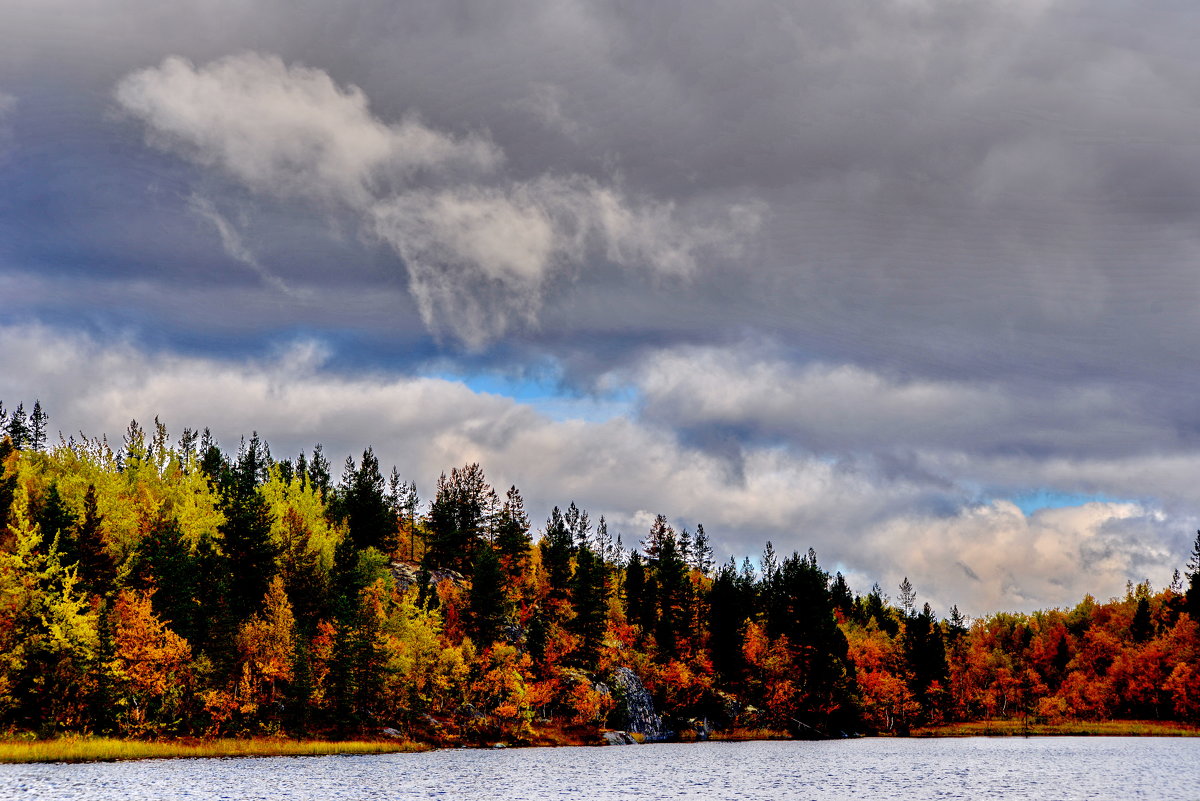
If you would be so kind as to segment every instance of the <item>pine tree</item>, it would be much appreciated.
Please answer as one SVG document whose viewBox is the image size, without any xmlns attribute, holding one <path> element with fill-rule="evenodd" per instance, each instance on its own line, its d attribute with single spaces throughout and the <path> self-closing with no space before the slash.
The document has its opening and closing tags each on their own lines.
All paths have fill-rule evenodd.
<svg viewBox="0 0 1200 801">
<path fill-rule="evenodd" d="M 11 414 L 7 427 L 7 432 L 12 442 L 13 447 L 19 450 L 25 449 L 29 444 L 31 434 L 22 402 Z"/>
<path fill-rule="evenodd" d="M 916 597 L 916 591 L 906 575 L 899 586 L 899 599 L 903 613 L 907 617 L 911 617 L 914 613 Z"/>
<path fill-rule="evenodd" d="M 645 635 L 651 633 L 656 621 L 652 601 L 648 596 L 646 583 L 647 579 L 646 570 L 639 553 L 636 549 L 631 551 L 624 572 L 623 590 L 625 603 L 626 617 L 629 623 L 639 625 Z"/>
<path fill-rule="evenodd" d="M 357 470 L 349 460 L 347 474 L 344 479 L 339 506 L 352 538 L 357 548 L 362 549 L 373 547 L 388 555 L 392 554 L 398 546 L 397 531 L 397 519 L 390 506 L 384 488 L 384 480 L 379 467 L 379 462 L 371 448 L 366 448 Z"/>
<path fill-rule="evenodd" d="M 102 530 L 103 518 L 99 512 L 95 484 L 89 484 L 84 500 L 83 518 L 79 523 L 75 536 L 79 557 L 79 571 L 82 584 L 94 594 L 105 596 L 113 591 L 116 578 L 116 566 L 115 561 L 104 543 Z"/>
<path fill-rule="evenodd" d="M 708 621 L 710 654 L 715 671 L 728 683 L 740 679 L 744 666 L 742 651 L 742 629 L 753 613 L 753 601 L 752 586 L 746 584 L 739 576 L 735 560 L 731 557 L 730 562 L 717 570 L 710 592 Z"/>
<path fill-rule="evenodd" d="M 332 480 L 329 461 L 324 455 L 322 444 L 318 443 L 314 446 L 311 460 L 308 465 L 307 473 L 310 485 L 324 498 L 328 498 Z"/>
<path fill-rule="evenodd" d="M 1185 595 L 1185 609 L 1194 621 L 1200 621 L 1200 531 L 1198 531 L 1188 563 L 1185 575 L 1187 579 L 1187 589 Z"/>
<path fill-rule="evenodd" d="M 482 649 L 501 637 L 502 628 L 508 620 L 509 605 L 504 585 L 504 576 L 494 549 L 486 545 L 479 549 L 472 573 L 472 582 L 469 597 L 469 620 L 474 640 Z"/>
<path fill-rule="evenodd" d="M 566 599 L 569 593 L 572 571 L 571 560 L 574 550 L 574 544 L 572 535 L 559 508 L 555 506 L 552 511 L 539 544 L 542 564 L 547 574 L 547 580 L 550 586 L 552 598 Z"/>
<path fill-rule="evenodd" d="M 901 646 L 910 670 L 910 688 L 918 702 L 928 709 L 933 699 L 929 697 L 929 688 L 935 680 L 944 688 L 948 682 L 948 669 L 941 629 L 927 602 L 920 613 L 907 616 L 901 639 Z"/>
<path fill-rule="evenodd" d="M 483 472 L 478 464 L 469 464 L 460 469 L 454 469 L 448 478 L 444 472 L 439 479 L 435 496 L 429 512 L 427 547 L 424 562 L 428 568 L 447 567 L 466 574 L 471 570 L 479 548 L 487 541 L 497 502 L 496 493 L 487 482 Z"/>
<path fill-rule="evenodd" d="M 516 583 L 524 573 L 527 567 L 532 540 L 529 532 L 530 523 L 525 511 L 523 498 L 515 486 L 511 486 L 507 493 L 495 525 L 495 546 L 500 563 L 507 580 L 511 584 Z"/>
<path fill-rule="evenodd" d="M 579 644 L 574 655 L 575 664 L 588 672 L 596 668 L 607 625 L 608 591 L 607 572 L 600 557 L 586 545 L 578 548 L 575 573 L 572 580 L 574 616 L 570 622 L 570 628 L 579 637 Z"/>
<path fill-rule="evenodd" d="M 1141 595 L 1138 599 L 1130 626 L 1130 635 L 1135 643 L 1144 643 L 1153 637 L 1154 630 L 1149 601 L 1145 595 Z"/>
<path fill-rule="evenodd" d="M 45 449 L 47 438 L 47 427 L 48 417 L 43 410 L 39 400 L 36 400 L 29 421 L 29 444 L 32 449 L 39 452 Z"/>
<path fill-rule="evenodd" d="M 236 465 L 225 471 L 222 504 L 226 520 L 221 529 L 223 549 L 232 575 L 231 610 L 238 621 L 244 620 L 257 610 L 267 591 L 270 579 L 275 571 L 276 548 L 271 538 L 271 513 L 258 485 L 267 470 L 267 454 L 255 434 L 242 450 Z"/>
<path fill-rule="evenodd" d="M 713 568 L 713 550 L 703 524 L 697 524 L 693 549 L 694 549 L 693 564 L 694 568 L 704 575 L 708 575 Z"/>
<path fill-rule="evenodd" d="M 591 529 L 589 517 L 587 512 L 578 508 L 573 500 L 564 514 L 564 522 L 576 548 L 590 546 Z"/>
<path fill-rule="evenodd" d="M 661 652 L 668 655 L 676 655 L 678 651 L 678 640 L 686 634 L 690 621 L 690 584 L 687 579 L 687 566 L 677 550 L 676 540 L 672 537 L 665 537 L 662 542 L 655 570 L 658 587 L 658 624 L 655 630 L 656 641 Z"/>
<path fill-rule="evenodd" d="M 651 563 L 657 562 L 661 550 L 666 540 L 675 540 L 675 533 L 665 515 L 658 514 L 642 547 L 647 559 Z"/>
</svg>

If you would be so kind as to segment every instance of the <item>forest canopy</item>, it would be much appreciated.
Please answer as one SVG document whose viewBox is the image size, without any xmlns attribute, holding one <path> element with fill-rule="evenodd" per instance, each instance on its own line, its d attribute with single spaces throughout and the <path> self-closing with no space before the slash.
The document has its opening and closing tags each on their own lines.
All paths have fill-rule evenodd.
<svg viewBox="0 0 1200 801">
<path fill-rule="evenodd" d="M 633 548 L 569 499 L 535 527 L 518 487 L 494 488 L 478 463 L 443 472 L 428 500 L 394 467 L 386 474 L 372 448 L 344 461 L 338 478 L 322 448 L 279 460 L 255 433 L 228 452 L 205 429 L 172 436 L 159 420 L 147 429 L 132 421 L 119 445 L 87 437 L 50 444 L 42 404 L 0 410 L 0 727 L 18 733 L 96 732 L 146 737 L 273 733 L 355 736 L 391 727 L 419 738 L 528 741 L 546 727 L 606 728 L 626 725 L 621 676 L 632 673 L 650 692 L 669 732 L 702 727 L 787 730 L 794 733 L 905 732 L 918 725 L 987 719 L 1200 719 L 1200 535 L 1184 575 L 1156 592 L 1146 581 L 1107 603 L 1086 596 L 1073 608 L 967 619 L 954 607 L 940 617 L 906 578 L 894 602 L 878 585 L 862 595 L 822 568 L 814 551 L 781 554 L 768 541 L 759 560 L 716 564 L 707 531 L 676 528 L 661 514 Z"/>
</svg>

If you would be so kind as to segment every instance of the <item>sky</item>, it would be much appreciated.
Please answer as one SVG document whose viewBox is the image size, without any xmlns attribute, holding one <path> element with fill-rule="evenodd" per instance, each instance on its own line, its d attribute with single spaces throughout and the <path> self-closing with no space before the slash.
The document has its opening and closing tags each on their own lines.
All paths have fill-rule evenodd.
<svg viewBox="0 0 1200 801">
<path fill-rule="evenodd" d="M 636 546 L 660 512 L 678 527 L 704 525 L 720 559 L 809 549 L 862 593 L 877 581 L 891 596 L 906 575 L 936 612 L 1030 611 L 1123 594 L 1128 581 L 1164 586 L 1185 562 L 1200 520 L 1200 62 L 1193 56 L 1200 20 L 1192 3 L 1053 0 L 840 0 L 634 3 L 573 0 L 369 0 L 333 5 L 313 0 L 0 0 L 0 398 L 9 407 L 41 399 L 55 432 L 119 439 L 130 419 L 211 430 L 227 450 L 256 430 L 282 459 L 321 442 L 335 463 L 370 446 L 428 499 L 440 472 L 477 460 L 497 487 L 519 486 L 536 523 L 573 500 Z"/>
</svg>

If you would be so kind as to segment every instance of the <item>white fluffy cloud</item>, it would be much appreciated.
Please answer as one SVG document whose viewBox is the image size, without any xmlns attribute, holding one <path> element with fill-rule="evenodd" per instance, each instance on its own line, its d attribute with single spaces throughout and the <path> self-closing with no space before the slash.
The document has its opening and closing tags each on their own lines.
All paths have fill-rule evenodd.
<svg viewBox="0 0 1200 801">
<path fill-rule="evenodd" d="M 527 181 L 496 175 L 505 157 L 499 148 L 484 134 L 454 135 L 432 129 L 413 116 L 393 125 L 374 116 L 361 89 L 340 86 L 323 70 L 285 64 L 278 56 L 244 53 L 197 66 L 177 56 L 124 77 L 115 90 L 120 107 L 146 125 L 149 141 L 207 167 L 214 167 L 254 191 L 282 198 L 299 198 L 343 204 L 361 215 L 367 228 L 397 251 L 408 267 L 410 286 L 425 323 L 436 331 L 448 331 L 469 346 L 482 346 L 516 323 L 535 324 L 547 287 L 553 278 L 572 278 L 592 256 L 664 277 L 687 277 L 705 251 L 731 252 L 740 237 L 757 229 L 764 211 L 760 204 L 736 205 L 720 216 L 683 221 L 672 204 L 629 197 L 619 189 L 583 176 L 545 174 Z"/>
<path fill-rule="evenodd" d="M 1089 591 L 1101 596 L 1120 593 L 1126 580 L 1165 582 L 1180 556 L 1173 552 L 1177 530 L 1190 522 L 1133 504 L 1094 503 L 1025 516 L 1009 503 L 975 504 L 961 491 L 918 475 L 892 475 L 867 463 L 847 464 L 776 447 L 747 447 L 738 467 L 681 441 L 668 428 L 627 416 L 598 421 L 550 418 L 528 405 L 444 379 L 390 374 L 346 374 L 335 371 L 323 347 L 302 342 L 265 359 L 238 361 L 151 352 L 130 343 L 107 344 L 38 327 L 0 327 L 0 368 L 9 404 L 35 395 L 56 399 L 49 407 L 52 428 L 118 437 L 132 415 L 145 422 L 157 414 L 172 428 L 211 426 L 226 447 L 234 447 L 238 436 L 257 430 L 281 457 L 310 447 L 318 436 L 334 462 L 369 445 L 427 492 L 439 472 L 468 461 L 479 461 L 497 485 L 517 484 L 525 493 L 536 521 L 553 505 L 577 501 L 596 517 L 604 513 L 631 546 L 645 536 L 644 520 L 661 511 L 683 524 L 703 522 L 724 556 L 756 555 L 767 538 L 783 553 L 815 546 L 825 567 L 844 569 L 863 591 L 875 580 L 891 588 L 906 574 L 943 613 L 951 602 L 972 613 L 999 608 L 1032 608 L 1073 602 Z"/>
<path fill-rule="evenodd" d="M 178 152 L 206 166 L 216 166 L 255 191 L 276 195 L 305 197 L 366 206 L 388 182 L 407 179 L 419 171 L 464 167 L 485 171 L 497 167 L 503 156 L 486 137 L 475 135 L 456 137 L 431 129 L 415 117 L 387 125 L 372 114 L 366 97 L 357 86 L 339 86 L 324 71 L 285 63 L 277 56 L 246 53 L 223 58 L 198 67 L 180 57 L 168 57 L 158 66 L 140 70 L 123 78 L 115 89 L 116 100 L 124 109 L 144 122 L 155 144 Z"/>
</svg>

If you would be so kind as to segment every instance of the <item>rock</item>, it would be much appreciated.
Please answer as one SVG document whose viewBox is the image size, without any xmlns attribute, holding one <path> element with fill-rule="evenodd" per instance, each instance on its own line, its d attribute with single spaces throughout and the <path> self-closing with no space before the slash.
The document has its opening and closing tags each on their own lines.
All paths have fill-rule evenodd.
<svg viewBox="0 0 1200 801">
<path fill-rule="evenodd" d="M 613 692 L 623 703 L 626 724 L 625 729 L 629 732 L 643 735 L 647 741 L 662 741 L 672 736 L 663 726 L 662 718 L 655 711 L 653 700 L 638 676 L 629 667 L 619 667 L 613 673 Z"/>
<path fill-rule="evenodd" d="M 403 593 L 410 587 L 419 584 L 421 569 L 420 563 L 407 561 L 393 561 L 390 567 L 398 590 Z M 466 587 L 468 583 L 463 575 L 457 571 L 446 569 L 434 569 L 429 571 L 429 587 L 434 587 L 444 580 L 448 580 L 455 586 L 461 589 Z"/>
<path fill-rule="evenodd" d="M 606 745 L 638 745 L 637 741 L 625 731 L 606 731 L 601 733 Z"/>
<path fill-rule="evenodd" d="M 401 739 L 405 736 L 398 730 L 391 727 L 386 727 L 382 729 L 382 734 L 387 737 L 395 739 Z"/>
</svg>

